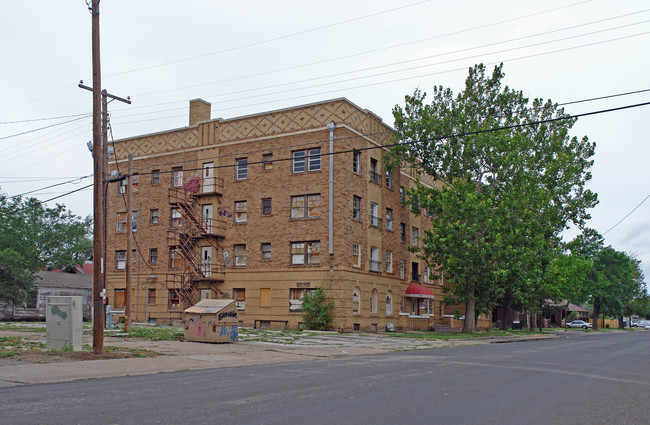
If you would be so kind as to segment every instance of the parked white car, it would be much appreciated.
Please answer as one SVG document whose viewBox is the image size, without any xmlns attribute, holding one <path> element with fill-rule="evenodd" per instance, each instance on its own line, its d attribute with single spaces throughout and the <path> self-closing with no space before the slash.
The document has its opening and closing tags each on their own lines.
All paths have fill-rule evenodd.
<svg viewBox="0 0 650 425">
<path fill-rule="evenodd" d="M 585 329 L 592 328 L 592 327 L 591 323 L 580 320 L 575 320 L 573 321 L 568 323 L 565 325 L 569 328 L 581 328 Z"/>
</svg>

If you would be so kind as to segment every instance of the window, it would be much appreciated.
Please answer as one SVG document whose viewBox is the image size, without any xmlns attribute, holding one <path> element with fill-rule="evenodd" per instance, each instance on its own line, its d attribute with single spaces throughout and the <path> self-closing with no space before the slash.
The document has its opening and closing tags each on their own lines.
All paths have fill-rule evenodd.
<svg viewBox="0 0 650 425">
<path fill-rule="evenodd" d="M 289 301 L 289 310 L 292 312 L 298 312 L 302 310 L 302 302 L 304 297 L 315 290 L 311 288 L 290 288 Z"/>
<path fill-rule="evenodd" d="M 247 201 L 239 201 L 235 202 L 235 217 L 234 219 L 235 223 L 245 223 L 247 220 Z"/>
<path fill-rule="evenodd" d="M 378 215 L 378 204 L 374 202 L 371 202 L 370 209 L 370 225 L 374 227 L 379 227 L 380 223 L 380 219 Z"/>
<path fill-rule="evenodd" d="M 238 245 L 234 245 L 234 258 L 235 256 L 234 265 L 237 266 L 245 266 L 246 264 L 246 246 L 245 244 L 242 244 Z"/>
<path fill-rule="evenodd" d="M 386 187 L 388 188 L 392 188 L 392 173 L 390 170 L 386 170 L 385 175 L 386 183 Z"/>
<path fill-rule="evenodd" d="M 371 292 L 370 301 L 370 314 L 376 315 L 378 310 L 377 308 L 378 300 L 378 294 L 377 290 L 373 288 Z"/>
<path fill-rule="evenodd" d="M 271 260 L 271 243 L 262 243 L 261 246 L 261 259 L 264 260 Z"/>
<path fill-rule="evenodd" d="M 392 231 L 393 229 L 393 210 L 390 208 L 386 208 L 386 230 Z"/>
<path fill-rule="evenodd" d="M 415 282 L 420 282 L 419 265 L 417 262 L 412 262 L 412 281 Z"/>
<path fill-rule="evenodd" d="M 385 266 L 386 272 L 391 273 L 393 272 L 392 265 L 392 259 L 393 255 L 392 251 L 386 251 L 386 262 Z"/>
<path fill-rule="evenodd" d="M 352 301 L 353 303 L 353 313 L 359 313 L 360 299 L 360 289 L 356 286 L 353 291 L 353 297 Z"/>
<path fill-rule="evenodd" d="M 131 181 L 132 187 L 132 191 L 133 193 L 137 193 L 139 190 L 139 173 L 132 173 L 134 174 L 130 177 L 129 178 Z"/>
<path fill-rule="evenodd" d="M 419 230 L 417 227 L 413 226 L 412 225 L 411 240 L 411 245 L 415 247 L 419 246 Z"/>
<path fill-rule="evenodd" d="M 377 170 L 378 170 L 378 162 L 376 159 L 372 158 L 370 160 L 370 180 L 372 183 L 381 184 L 381 177 Z"/>
<path fill-rule="evenodd" d="M 270 198 L 263 198 L 262 201 L 262 215 L 271 215 L 272 211 L 272 199 Z"/>
<path fill-rule="evenodd" d="M 361 266 L 360 249 L 360 245 L 355 243 L 353 245 L 353 266 L 355 267 L 359 267 Z"/>
<path fill-rule="evenodd" d="M 353 219 L 357 221 L 361 221 L 361 198 L 355 195 L 354 197 L 353 195 Z"/>
<path fill-rule="evenodd" d="M 125 250 L 119 250 L 121 251 L 116 251 L 116 270 L 125 270 L 126 268 L 127 257 L 126 252 Z"/>
<path fill-rule="evenodd" d="M 182 261 L 180 254 L 177 250 L 176 248 L 170 248 L 170 259 L 169 268 L 172 270 L 180 270 L 181 268 L 181 259 Z"/>
<path fill-rule="evenodd" d="M 404 206 L 406 202 L 406 196 L 404 187 L 400 186 L 399 192 L 401 205 Z"/>
<path fill-rule="evenodd" d="M 392 315 L 392 293 L 389 291 L 386 296 L 386 315 L 388 316 Z"/>
<path fill-rule="evenodd" d="M 132 211 L 131 217 L 132 221 L 131 225 L 132 227 L 132 232 L 137 232 L 138 222 L 138 212 L 136 211 Z"/>
<path fill-rule="evenodd" d="M 152 178 L 151 182 L 152 186 L 158 185 L 160 182 L 160 170 L 152 170 Z"/>
<path fill-rule="evenodd" d="M 171 310 L 179 310 L 180 308 L 180 297 L 178 293 L 175 289 L 169 289 L 168 292 L 168 309 Z"/>
<path fill-rule="evenodd" d="M 320 241 L 309 241 L 305 242 L 291 242 L 291 264 L 293 265 L 320 264 Z"/>
<path fill-rule="evenodd" d="M 171 215 L 170 227 L 180 228 L 182 224 L 182 218 L 180 210 L 177 208 L 172 208 L 171 211 L 170 215 Z"/>
<path fill-rule="evenodd" d="M 405 280 L 405 263 L 402 259 L 402 261 L 400 261 L 400 278 L 403 280 Z"/>
<path fill-rule="evenodd" d="M 309 195 L 300 195 L 291 197 L 291 218 L 294 219 L 315 218 L 320 217 L 321 198 L 320 194 L 311 194 Z"/>
<path fill-rule="evenodd" d="M 269 288 L 261 288 L 260 291 L 260 307 L 271 307 L 270 294 L 271 289 Z"/>
<path fill-rule="evenodd" d="M 235 179 L 238 180 L 242 180 L 247 179 L 247 158 L 240 158 L 236 160 L 235 175 Z"/>
<path fill-rule="evenodd" d="M 156 304 L 156 289 L 154 288 L 149 288 L 147 292 L 147 303 L 150 304 Z"/>
<path fill-rule="evenodd" d="M 357 174 L 361 174 L 361 152 L 359 151 L 354 151 L 353 154 L 353 172 Z"/>
<path fill-rule="evenodd" d="M 234 288 L 233 291 L 233 298 L 235 301 L 237 310 L 245 310 L 245 288 Z"/>
<path fill-rule="evenodd" d="M 271 171 L 273 167 L 273 155 L 271 154 L 264 154 L 262 157 L 262 169 L 264 172 Z"/>
<path fill-rule="evenodd" d="M 402 243 L 406 243 L 406 224 L 404 223 L 400 223 L 400 242 Z"/>
<path fill-rule="evenodd" d="M 157 248 L 151 248 L 149 251 L 149 260 L 150 264 L 157 264 Z"/>
<path fill-rule="evenodd" d="M 125 179 L 119 181 L 118 183 L 117 190 L 118 194 L 125 194 L 127 191 L 127 187 L 128 183 L 127 178 L 123 178 Z"/>
<path fill-rule="evenodd" d="M 292 173 L 301 173 L 307 171 L 317 171 L 321 169 L 321 148 L 314 148 L 314 149 L 295 151 L 293 152 L 292 169 Z"/>
<path fill-rule="evenodd" d="M 125 307 L 125 289 L 115 289 L 114 294 L 114 304 L 113 308 L 116 309 L 121 309 Z"/>
<path fill-rule="evenodd" d="M 117 213 L 117 227 L 116 231 L 119 233 L 126 233 L 127 227 L 127 213 L 125 212 L 120 212 L 122 213 Z"/>
<path fill-rule="evenodd" d="M 182 167 L 174 167 L 173 166 L 171 175 L 172 181 L 172 187 L 182 187 L 183 185 L 183 174 Z"/>
<path fill-rule="evenodd" d="M 151 210 L 150 211 L 150 224 L 158 224 L 159 222 L 159 210 L 157 209 L 153 209 Z"/>
<path fill-rule="evenodd" d="M 381 263 L 379 260 L 379 248 L 375 247 L 371 247 L 370 256 L 370 271 L 377 272 L 381 272 Z"/>
</svg>

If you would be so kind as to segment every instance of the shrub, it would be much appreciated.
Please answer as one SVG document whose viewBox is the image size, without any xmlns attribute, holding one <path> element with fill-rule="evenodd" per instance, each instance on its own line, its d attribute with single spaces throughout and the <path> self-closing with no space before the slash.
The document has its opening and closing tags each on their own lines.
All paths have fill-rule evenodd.
<svg viewBox="0 0 650 425">
<path fill-rule="evenodd" d="M 318 288 L 314 291 L 312 291 L 303 297 L 302 309 L 305 327 L 308 329 L 317 330 L 328 330 L 332 319 L 332 312 L 334 305 L 333 301 L 327 300 L 325 291 L 321 288 Z"/>
</svg>

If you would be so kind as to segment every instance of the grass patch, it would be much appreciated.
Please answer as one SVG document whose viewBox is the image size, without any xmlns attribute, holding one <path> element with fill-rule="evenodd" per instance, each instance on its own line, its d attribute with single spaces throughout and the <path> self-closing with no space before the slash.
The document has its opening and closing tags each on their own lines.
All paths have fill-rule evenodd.
<svg viewBox="0 0 650 425">
<path fill-rule="evenodd" d="M 129 334 L 118 334 L 114 336 L 118 337 L 137 338 L 156 340 L 159 341 L 184 340 L 184 330 L 171 327 L 163 327 L 153 326 L 143 327 L 131 326 Z"/>
<path fill-rule="evenodd" d="M 46 327 L 44 322 L 0 322 L 0 331 L 8 331 L 31 332 L 46 332 Z"/>
</svg>

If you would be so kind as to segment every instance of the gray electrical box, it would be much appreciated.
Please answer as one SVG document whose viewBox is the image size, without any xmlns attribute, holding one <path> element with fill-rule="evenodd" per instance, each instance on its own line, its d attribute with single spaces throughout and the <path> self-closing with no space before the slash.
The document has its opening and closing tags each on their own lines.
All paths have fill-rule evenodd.
<svg viewBox="0 0 650 425">
<path fill-rule="evenodd" d="M 83 319 L 82 296 L 48 296 L 46 306 L 46 344 L 48 349 L 53 350 L 63 350 L 82 351 Z"/>
</svg>

